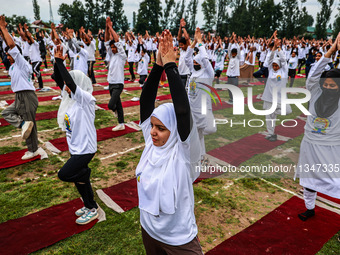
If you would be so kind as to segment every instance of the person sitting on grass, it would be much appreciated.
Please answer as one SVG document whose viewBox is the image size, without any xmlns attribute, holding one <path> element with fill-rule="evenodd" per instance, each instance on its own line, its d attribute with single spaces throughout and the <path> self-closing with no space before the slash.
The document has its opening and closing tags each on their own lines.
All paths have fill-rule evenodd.
<svg viewBox="0 0 340 255">
<path fill-rule="evenodd" d="M 145 141 L 145 147 L 136 170 L 137 185 L 143 242 L 147 255 L 172 254 L 203 254 L 197 236 L 198 231 L 194 211 L 194 202 L 193 183 L 200 173 L 195 170 L 200 160 L 200 147 L 198 133 L 195 122 L 193 121 L 188 98 L 176 65 L 176 52 L 173 46 L 173 40 L 170 32 L 167 30 L 162 33 L 157 59 L 143 88 L 140 100 L 140 123 Z M 155 102 L 160 78 L 164 69 L 168 78 L 171 96 L 173 103 L 166 103 L 159 106 L 155 110 Z"/>
<path fill-rule="evenodd" d="M 90 180 L 91 169 L 87 166 L 94 156 L 97 150 L 97 137 L 94 123 L 95 117 L 95 104 L 96 100 L 92 95 L 93 88 L 91 79 L 82 72 L 78 70 L 74 70 L 69 73 L 63 63 L 67 56 L 63 54 L 62 46 L 58 45 L 55 51 L 55 61 L 53 77 L 60 88 L 63 92 L 63 96 L 58 113 L 58 123 L 62 130 L 66 132 L 66 137 L 71 157 L 58 172 L 58 176 L 60 180 L 74 183 L 84 202 L 84 206 L 75 212 L 77 217 L 76 223 L 82 225 L 87 224 L 99 217 L 97 210 L 98 206 L 94 200 L 94 196 Z"/>
</svg>

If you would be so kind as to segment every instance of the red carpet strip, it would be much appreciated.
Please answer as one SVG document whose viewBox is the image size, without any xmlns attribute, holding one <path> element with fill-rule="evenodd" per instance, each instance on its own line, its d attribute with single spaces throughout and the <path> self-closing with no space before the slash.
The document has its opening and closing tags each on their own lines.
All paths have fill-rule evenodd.
<svg viewBox="0 0 340 255">
<path fill-rule="evenodd" d="M 284 254 L 314 255 L 322 248 L 324 244 L 340 230 L 340 215 L 320 207 L 316 206 L 316 215 L 305 222 L 301 221 L 296 215 L 306 210 L 303 200 L 295 196 L 290 199 L 252 225 L 235 235 L 231 237 L 205 254 L 208 255 L 224 255 L 226 254 L 241 255 Z"/>
<path fill-rule="evenodd" d="M 75 223 L 77 217 L 74 212 L 83 206 L 82 202 L 79 198 L 68 202 L 54 206 L 32 214 L 0 224 L 0 254 L 14 255 L 23 254 L 28 254 L 51 245 L 66 238 L 92 228 L 98 220 L 96 220 L 88 224 L 82 226 Z"/>
</svg>

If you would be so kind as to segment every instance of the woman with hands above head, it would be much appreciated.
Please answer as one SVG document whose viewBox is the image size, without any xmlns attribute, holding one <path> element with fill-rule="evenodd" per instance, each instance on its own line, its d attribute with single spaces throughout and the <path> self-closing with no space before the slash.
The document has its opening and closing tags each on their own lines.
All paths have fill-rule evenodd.
<svg viewBox="0 0 340 255">
<path fill-rule="evenodd" d="M 190 105 L 194 120 L 197 126 L 198 130 L 201 147 L 202 159 L 205 152 L 204 135 L 212 134 L 216 132 L 216 127 L 214 123 L 214 117 L 212 111 L 212 106 L 211 97 L 207 94 L 211 92 L 211 88 L 214 78 L 215 73 L 213 68 L 209 61 L 207 53 L 202 41 L 202 35 L 200 29 L 196 28 L 194 40 L 189 48 L 188 46 L 187 52 L 185 58 L 186 64 L 189 68 L 191 72 L 191 75 L 189 79 L 188 94 Z M 202 98 L 205 99 L 206 109 L 206 113 L 202 113 Z M 199 50 L 198 54 L 194 57 L 193 54 L 196 43 Z"/>
<path fill-rule="evenodd" d="M 53 77 L 63 93 L 62 101 L 59 108 L 58 115 L 58 123 L 62 130 L 66 132 L 66 137 L 71 157 L 58 172 L 58 177 L 63 181 L 70 182 L 74 182 L 76 187 L 84 202 L 84 206 L 75 212 L 77 218 L 76 223 L 82 225 L 86 224 L 99 217 L 97 210 L 98 206 L 94 200 L 93 192 L 90 181 L 91 170 L 88 165 L 95 154 L 97 150 L 97 141 L 96 130 L 94 125 L 95 115 L 95 99 L 92 95 L 93 88 L 91 80 L 81 70 L 75 70 L 68 72 L 63 63 L 67 56 L 63 54 L 62 46 L 58 45 L 55 51 L 55 61 Z"/>
<path fill-rule="evenodd" d="M 296 177 L 300 177 L 300 185 L 304 187 L 304 196 L 306 211 L 298 215 L 301 220 L 305 221 L 315 215 L 315 201 L 317 196 L 317 192 L 336 198 L 340 199 L 340 181 L 339 166 L 340 144 L 340 110 L 339 106 L 340 98 L 340 69 L 332 69 L 326 73 L 325 78 L 320 78 L 329 62 L 332 55 L 338 50 L 340 50 L 340 32 L 334 43 L 325 55 L 320 58 L 310 71 L 306 83 L 306 88 L 311 92 L 311 98 L 309 102 L 309 111 L 311 115 L 307 116 L 304 135 L 303 139 L 301 143 L 299 159 L 296 170 Z"/>
<path fill-rule="evenodd" d="M 145 147 L 136 170 L 137 184 L 139 200 L 140 218 L 143 241 L 147 254 L 203 254 L 197 236 L 197 227 L 194 212 L 194 197 L 192 184 L 199 175 L 199 171 L 195 171 L 200 159 L 200 147 L 196 125 L 192 117 L 188 98 L 176 65 L 176 52 L 173 46 L 173 39 L 169 30 L 165 30 L 160 39 L 159 49 L 157 59 L 143 88 L 140 100 L 140 125 L 142 129 L 145 141 Z M 166 103 L 155 108 L 155 102 L 160 78 L 164 69 L 167 75 L 173 103 Z"/>
</svg>

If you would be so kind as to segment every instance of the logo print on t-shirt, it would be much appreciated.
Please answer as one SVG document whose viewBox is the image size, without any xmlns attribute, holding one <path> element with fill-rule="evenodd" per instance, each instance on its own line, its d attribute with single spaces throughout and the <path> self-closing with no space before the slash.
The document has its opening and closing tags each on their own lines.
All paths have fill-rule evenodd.
<svg viewBox="0 0 340 255">
<path fill-rule="evenodd" d="M 315 117 L 313 121 L 314 127 L 312 133 L 323 134 L 321 135 L 326 135 L 326 131 L 331 125 L 331 123 L 329 119 L 325 118 Z"/>
<path fill-rule="evenodd" d="M 142 172 L 138 173 L 136 177 L 137 177 L 137 181 L 140 182 L 140 180 Z"/>
<path fill-rule="evenodd" d="M 277 77 L 277 81 L 281 81 L 281 75 L 277 75 L 276 79 Z"/>
<path fill-rule="evenodd" d="M 66 113 L 64 119 L 65 124 L 66 128 L 67 131 L 72 132 L 71 128 L 69 115 Z"/>
<path fill-rule="evenodd" d="M 189 95 L 194 96 L 198 95 L 197 94 L 197 93 L 196 89 L 197 85 L 194 79 L 190 82 L 189 87 Z"/>
<path fill-rule="evenodd" d="M 79 60 L 80 59 L 79 55 L 77 55 L 76 60 Z"/>
</svg>

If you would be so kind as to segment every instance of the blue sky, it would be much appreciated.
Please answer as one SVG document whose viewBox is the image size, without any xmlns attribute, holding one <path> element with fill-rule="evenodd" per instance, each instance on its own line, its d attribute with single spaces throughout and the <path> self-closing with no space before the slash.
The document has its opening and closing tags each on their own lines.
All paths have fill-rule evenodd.
<svg viewBox="0 0 340 255">
<path fill-rule="evenodd" d="M 31 22 L 34 21 L 34 17 L 32 4 L 32 0 L 0 0 L 2 3 L 0 12 L 6 15 L 11 15 L 15 14 L 19 15 L 23 15 L 29 18 Z M 143 0 L 124 0 L 124 11 L 127 16 L 130 23 L 132 23 L 132 15 L 133 11 L 137 12 L 139 7 L 139 3 Z M 316 21 L 316 15 L 320 7 L 317 0 L 308 0 L 304 5 L 306 6 L 308 11 L 314 18 Z M 40 12 L 42 20 L 49 20 L 49 7 L 48 0 L 38 0 L 40 7 Z M 60 18 L 57 13 L 58 8 L 61 3 L 65 3 L 69 4 L 73 2 L 73 0 L 51 0 L 54 18 L 55 22 L 59 22 Z M 201 11 L 201 4 L 204 0 L 199 0 L 198 17 L 198 26 L 202 26 L 204 22 L 203 19 L 203 15 Z M 338 11 L 336 7 L 339 5 L 340 0 L 335 0 L 335 4 L 333 6 L 333 12 L 331 16 L 331 22 L 332 24 Z M 275 0 L 275 2 L 280 2 L 280 0 Z M 186 0 L 187 3 L 191 0 Z M 84 0 L 80 1 L 85 2 Z"/>
</svg>

